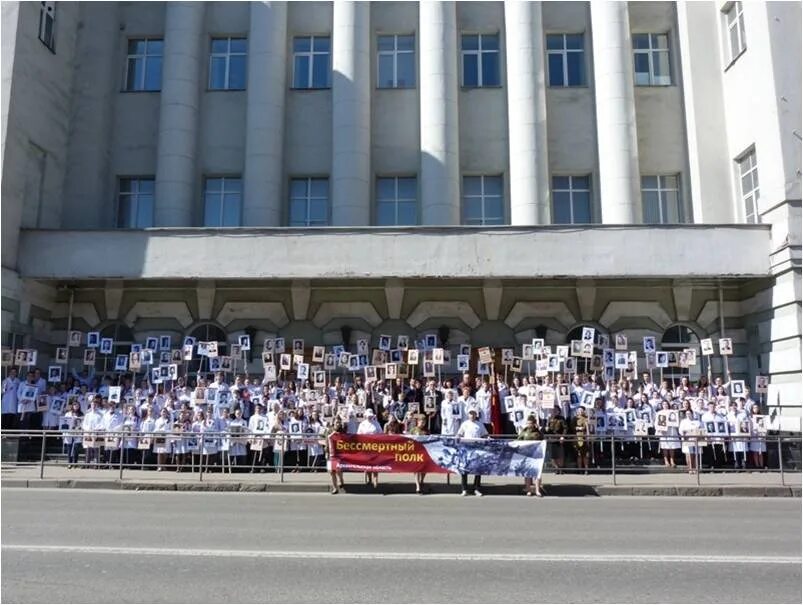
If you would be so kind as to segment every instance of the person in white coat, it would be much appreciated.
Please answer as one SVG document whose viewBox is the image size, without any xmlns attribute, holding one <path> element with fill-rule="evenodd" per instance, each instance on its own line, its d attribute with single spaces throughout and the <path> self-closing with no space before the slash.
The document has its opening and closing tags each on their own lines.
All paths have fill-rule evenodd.
<svg viewBox="0 0 803 605">
<path fill-rule="evenodd" d="M 226 428 L 229 434 L 228 440 L 229 444 L 228 454 L 230 458 L 230 464 L 235 467 L 239 466 L 244 464 L 247 456 L 246 443 L 243 436 L 248 430 L 248 425 L 243 416 L 243 409 L 238 407 L 234 411 L 234 418 L 228 421 Z"/>
<path fill-rule="evenodd" d="M 478 421 L 478 412 L 474 409 L 469 409 L 468 414 L 468 420 L 462 423 L 456 435 L 459 438 L 474 440 L 484 438 L 488 436 L 488 432 L 483 424 Z M 466 496 L 468 492 L 468 473 L 461 473 L 461 485 L 462 489 L 461 496 Z M 474 489 L 475 496 L 483 496 L 480 490 L 481 484 L 481 475 L 474 475 Z"/>
<path fill-rule="evenodd" d="M 83 445 L 86 453 L 85 464 L 88 465 L 92 462 L 96 465 L 100 462 L 99 457 L 101 438 L 101 434 L 104 428 L 104 419 L 102 414 L 98 408 L 98 401 L 97 397 L 92 397 L 89 402 L 89 408 L 84 416 L 82 424 L 83 438 Z"/>
<path fill-rule="evenodd" d="M 172 452 L 172 444 L 168 434 L 172 433 L 173 424 L 169 410 L 162 407 L 159 418 L 155 421 L 154 428 L 154 434 L 153 451 L 157 457 L 157 471 L 163 471 L 168 457 Z"/>
<path fill-rule="evenodd" d="M 739 411 L 735 402 L 729 406 L 727 417 L 729 437 L 728 442 L 728 450 L 731 454 L 734 464 L 735 469 L 746 469 L 746 456 L 748 449 L 748 439 L 750 435 L 750 421 L 748 416 L 744 410 Z"/>
<path fill-rule="evenodd" d="M 441 434 L 446 435 L 455 435 L 460 426 L 465 419 L 465 413 L 463 401 L 455 399 L 455 391 L 451 390 L 447 390 L 441 404 L 440 415 L 441 413 Z"/>
<path fill-rule="evenodd" d="M 140 424 L 139 418 L 136 413 L 136 407 L 133 403 L 126 406 L 126 412 L 123 423 L 123 430 L 126 435 L 123 440 L 123 462 L 126 466 L 138 462 L 139 455 L 137 450 L 138 442 L 136 434 L 139 430 Z"/>
<path fill-rule="evenodd" d="M 258 403 L 255 407 L 255 413 L 248 419 L 248 430 L 251 436 L 251 446 L 252 458 L 251 471 L 253 472 L 256 467 L 260 467 L 260 472 L 265 472 L 270 462 L 272 452 L 269 447 L 270 443 L 264 436 L 270 432 L 271 426 L 269 419 L 264 413 L 264 406 Z M 275 414 L 274 418 L 277 418 L 281 412 L 279 409 Z"/>
<path fill-rule="evenodd" d="M 110 465 L 116 463 L 119 459 L 121 444 L 121 434 L 125 418 L 123 414 L 114 402 L 109 402 L 108 407 L 103 416 L 103 429 L 107 434 L 104 440 L 104 452 L 105 464 Z"/>
<path fill-rule="evenodd" d="M 68 468 L 72 468 L 78 464 L 78 460 L 81 444 L 81 435 L 80 431 L 83 421 L 83 414 L 81 411 L 79 402 L 73 399 L 71 403 L 70 408 L 65 414 L 69 428 L 63 434 L 63 439 L 68 455 Z"/>
<path fill-rule="evenodd" d="M 7 430 L 16 428 L 18 402 L 17 395 L 20 381 L 17 376 L 17 368 L 10 368 L 9 375 L 2 381 L 2 429 Z"/>
<path fill-rule="evenodd" d="M 155 429 L 155 423 L 156 419 L 151 415 L 151 407 L 147 407 L 142 410 L 139 425 L 140 437 L 137 443 L 137 448 L 141 454 L 140 463 L 145 467 L 149 467 L 153 465 L 153 455 L 152 451 L 153 441 L 153 433 Z"/>
<path fill-rule="evenodd" d="M 686 457 L 687 465 L 689 474 L 695 474 L 698 472 L 697 467 L 697 453 L 699 446 L 697 439 L 702 432 L 701 421 L 694 419 L 694 413 L 690 410 L 686 410 L 684 418 L 680 421 L 678 431 L 682 440 L 682 450 Z"/>
<path fill-rule="evenodd" d="M 382 434 L 383 430 L 376 418 L 374 412 L 369 407 L 364 414 L 364 419 L 359 425 L 357 431 L 357 435 L 367 435 Z M 367 472 L 365 475 L 366 483 L 371 483 L 374 488 L 378 488 L 378 472 Z"/>
</svg>

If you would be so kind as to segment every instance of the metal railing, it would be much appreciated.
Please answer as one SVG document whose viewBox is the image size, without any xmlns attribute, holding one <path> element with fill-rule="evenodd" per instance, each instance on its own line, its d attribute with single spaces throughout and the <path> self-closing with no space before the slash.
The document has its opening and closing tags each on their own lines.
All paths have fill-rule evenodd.
<svg viewBox="0 0 803 605">
<path fill-rule="evenodd" d="M 12 441 L 27 446 L 23 460 L 2 460 L 0 468 L 39 465 L 39 479 L 44 478 L 46 467 L 79 466 L 83 468 L 117 470 L 122 481 L 125 470 L 165 469 L 198 474 L 199 481 L 203 481 L 205 473 L 218 472 L 231 474 L 235 471 L 273 471 L 284 481 L 286 472 L 326 472 L 326 456 L 323 437 L 309 433 L 260 433 L 200 432 L 66 431 L 62 430 L 2 430 L 0 438 L 4 444 Z M 729 473 L 752 472 L 779 472 L 781 486 L 786 484 L 784 473 L 800 470 L 802 438 L 798 436 L 771 435 L 761 436 L 661 436 L 571 435 L 545 435 L 542 439 L 548 444 L 544 472 L 579 472 L 609 475 L 613 484 L 617 485 L 617 475 L 652 473 L 676 473 L 685 468 L 694 474 L 699 485 L 701 472 Z M 671 466 L 660 465 L 662 443 L 689 445 L 696 469 L 688 468 L 686 455 L 678 448 L 670 448 Z M 747 465 L 751 443 L 763 446 L 761 469 Z M 322 453 L 309 457 L 305 451 L 309 445 L 321 446 Z M 742 464 L 733 465 L 740 460 L 729 450 L 731 445 L 746 451 L 740 456 Z M 54 454 L 47 447 L 61 442 L 60 454 Z M 493 435 L 492 438 L 513 439 L 516 435 Z M 170 451 L 161 454 L 153 451 L 155 445 Z M 85 462 L 71 462 L 82 452 Z M 66 460 L 62 459 L 67 448 L 74 448 Z M 167 461 L 159 462 L 158 455 L 167 456 Z M 133 442 L 137 447 L 124 447 Z M 579 466 L 580 457 L 586 462 Z"/>
</svg>

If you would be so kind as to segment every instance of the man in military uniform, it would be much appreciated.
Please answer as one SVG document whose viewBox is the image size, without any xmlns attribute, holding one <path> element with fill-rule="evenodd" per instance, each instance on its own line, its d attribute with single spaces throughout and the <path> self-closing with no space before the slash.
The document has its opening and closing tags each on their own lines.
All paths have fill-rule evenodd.
<svg viewBox="0 0 803 605">
<path fill-rule="evenodd" d="M 554 439 L 550 444 L 550 456 L 556 469 L 556 473 L 560 474 L 560 470 L 564 464 L 564 437 L 567 431 L 567 424 L 559 405 L 555 405 L 552 413 L 548 421 L 546 433 Z"/>
<path fill-rule="evenodd" d="M 530 415 L 527 419 L 526 424 L 516 437 L 517 440 L 534 441 L 541 441 L 543 437 L 534 415 Z M 534 483 L 532 477 L 524 477 L 524 494 L 528 496 L 533 496 L 542 497 L 541 484 L 541 479 L 539 476 Z"/>
<path fill-rule="evenodd" d="M 584 469 L 584 474 L 588 474 L 588 447 L 589 421 L 584 408 L 580 407 L 578 410 L 577 416 L 574 421 L 574 431 L 576 438 L 575 447 L 577 458 L 577 465 L 578 469 Z"/>
</svg>

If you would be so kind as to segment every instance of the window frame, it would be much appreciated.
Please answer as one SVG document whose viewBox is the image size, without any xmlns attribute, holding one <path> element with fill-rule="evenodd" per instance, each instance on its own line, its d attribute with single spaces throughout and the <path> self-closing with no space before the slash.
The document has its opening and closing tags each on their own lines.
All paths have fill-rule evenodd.
<svg viewBox="0 0 803 605">
<path fill-rule="evenodd" d="M 52 1 L 44 1 L 40 3 L 39 25 L 37 37 L 51 53 L 56 54 L 55 48 L 56 26 L 57 21 L 56 16 L 56 2 Z M 50 33 L 50 37 L 49 41 L 45 39 L 47 29 L 48 19 L 51 21 Z"/>
<path fill-rule="evenodd" d="M 502 42 L 500 32 L 484 33 L 469 31 L 460 32 L 460 61 L 461 87 L 466 89 L 487 88 L 500 88 L 502 84 L 501 46 Z M 496 53 L 497 69 L 499 80 L 497 84 L 485 84 L 483 81 L 483 70 L 482 57 L 483 53 L 489 54 Z M 465 79 L 465 59 L 466 55 L 477 55 L 477 85 L 466 84 Z M 477 50 L 467 50 L 463 49 L 463 38 L 466 36 L 478 36 Z M 497 37 L 497 49 L 483 50 L 482 45 L 483 38 Z"/>
<path fill-rule="evenodd" d="M 760 185 L 758 175 L 758 170 L 757 155 L 755 146 L 751 146 L 750 148 L 741 154 L 735 159 L 736 167 L 736 174 L 740 196 L 740 211 L 746 224 L 761 224 L 761 215 L 759 210 L 760 190 Z M 746 192 L 743 187 L 743 178 L 750 174 L 753 188 Z M 743 172 L 742 164 L 752 157 L 752 165 L 747 171 Z M 752 208 L 752 213 L 747 213 L 747 202 L 749 197 Z"/>
<path fill-rule="evenodd" d="M 331 34 L 311 34 L 307 35 L 293 35 L 290 40 L 291 45 L 292 67 L 291 90 L 322 90 L 331 89 L 332 81 L 332 38 Z M 314 57 L 317 55 L 327 55 L 327 74 L 326 81 L 324 86 L 314 86 Z M 296 78 L 296 58 L 299 56 L 306 56 L 309 58 L 306 82 L 307 86 L 299 87 L 295 86 Z M 314 51 L 315 38 L 320 39 L 324 38 L 329 40 L 329 49 L 326 51 Z M 305 39 L 309 39 L 310 45 L 309 51 L 296 51 L 294 47 L 296 39 Z"/>
<path fill-rule="evenodd" d="M 415 33 L 405 34 L 378 33 L 376 37 L 377 46 L 376 77 L 376 88 L 385 90 L 402 89 L 415 89 L 417 85 L 416 43 L 416 38 Z M 412 84 L 405 86 L 400 86 L 398 82 L 398 66 L 400 54 L 408 54 L 412 55 L 413 63 L 413 80 Z M 379 58 L 383 56 L 392 56 L 393 66 L 392 86 L 382 86 L 383 79 L 380 76 L 380 70 L 381 62 Z M 399 37 L 412 37 L 413 41 L 413 46 L 411 50 L 400 50 L 398 47 L 398 41 Z M 379 40 L 384 37 L 388 38 L 393 37 L 393 50 L 380 50 L 379 45 Z"/>
<path fill-rule="evenodd" d="M 154 176 L 150 175 L 142 175 L 138 176 L 118 176 L 117 191 L 117 201 L 115 223 L 117 229 L 123 229 L 138 230 L 152 228 L 155 226 L 155 198 L 156 180 Z M 120 225 L 122 211 L 122 198 L 127 195 L 129 200 L 133 199 L 136 204 L 136 211 L 132 213 L 135 218 L 139 215 L 139 199 L 140 195 L 145 195 L 140 192 L 140 183 L 144 181 L 152 182 L 153 188 L 151 207 L 150 224 L 147 226 L 138 226 L 134 220 L 134 225 L 129 224 L 125 226 Z M 122 183 L 126 181 L 137 184 L 137 192 L 122 192 Z M 131 202 L 129 202 L 129 219 L 131 215 Z"/>
<path fill-rule="evenodd" d="M 214 36 L 210 37 L 208 67 L 207 90 L 212 91 L 244 91 L 247 87 L 248 57 L 248 40 L 247 36 L 235 35 L 233 36 Z M 231 75 L 230 68 L 232 56 L 242 56 L 244 60 L 243 86 L 240 88 L 230 86 Z M 212 79 L 213 75 L 212 63 L 215 58 L 220 58 L 225 57 L 224 87 L 213 87 Z M 225 53 L 221 53 L 213 51 L 214 42 L 225 40 L 227 44 L 227 48 Z M 245 44 L 245 50 L 241 52 L 240 51 L 232 52 L 232 40 L 242 40 Z"/>
<path fill-rule="evenodd" d="M 389 227 L 400 226 L 417 226 L 420 222 L 420 211 L 418 201 L 418 180 L 416 175 L 378 175 L 375 180 L 375 212 L 376 218 L 375 222 L 376 226 L 385 226 Z M 415 209 L 415 218 L 413 223 L 405 223 L 399 222 L 399 204 L 412 202 Z M 394 208 L 394 222 L 391 224 L 380 224 L 378 220 L 379 214 L 379 206 L 383 203 L 387 204 L 392 203 Z M 400 198 L 399 193 L 399 183 L 400 179 L 409 179 L 414 181 L 416 194 L 414 198 Z M 379 185 L 381 180 L 393 180 L 394 197 L 381 200 L 379 194 Z"/>
<path fill-rule="evenodd" d="M 238 227 L 242 226 L 243 218 L 243 180 L 241 175 L 205 175 L 203 185 L 203 227 L 216 229 Z M 235 192 L 226 190 L 226 183 L 234 181 L 239 181 L 239 203 L 238 216 L 239 220 L 237 225 L 222 225 L 225 214 L 225 196 Z M 214 180 L 218 180 L 222 181 L 220 191 L 214 193 L 219 193 L 220 200 L 219 223 L 213 225 L 207 224 L 207 196 L 210 194 L 209 189 L 209 183 Z"/>
<path fill-rule="evenodd" d="M 586 174 L 576 174 L 572 175 L 562 174 L 552 174 L 550 180 L 550 191 L 552 219 L 551 223 L 554 225 L 575 225 L 594 224 L 594 218 L 592 178 L 592 173 Z M 569 194 L 569 209 L 570 223 L 556 223 L 554 218 L 558 215 L 555 210 L 556 199 L 554 194 L 557 192 Z M 575 195 L 582 192 L 587 193 L 589 223 L 585 223 L 575 222 L 575 216 L 574 207 Z M 569 189 L 555 188 L 554 178 L 569 178 Z M 575 179 L 586 179 L 588 184 L 587 188 L 574 187 Z"/>
<path fill-rule="evenodd" d="M 740 58 L 747 50 L 746 37 L 746 29 L 744 19 L 744 8 L 741 0 L 737 0 L 732 2 L 728 2 L 721 10 L 722 15 L 725 39 L 724 41 L 727 54 L 726 70 Z M 736 28 L 738 47 L 735 53 L 731 41 L 731 32 L 734 27 Z M 736 17 L 731 22 L 731 13 Z"/>
<path fill-rule="evenodd" d="M 294 176 L 290 178 L 288 192 L 288 203 L 287 226 L 295 228 L 304 228 L 323 227 L 330 226 L 332 218 L 331 197 L 331 185 L 329 176 Z M 311 195 L 312 187 L 312 182 L 318 180 L 325 181 L 327 185 L 326 208 L 326 216 L 323 224 L 312 224 L 310 218 L 311 200 L 321 198 Z M 293 225 L 292 207 L 294 199 L 305 199 L 305 220 L 303 225 Z M 306 185 L 306 192 L 304 198 L 297 198 L 292 195 L 293 184 L 295 181 L 305 181 Z"/>
<path fill-rule="evenodd" d="M 502 226 L 506 224 L 507 220 L 505 204 L 504 173 L 494 174 L 472 174 L 468 173 L 462 175 L 461 186 L 461 225 L 480 227 L 491 226 Z M 499 179 L 500 183 L 500 192 L 499 197 L 501 209 L 500 223 L 488 223 L 486 215 L 486 199 L 491 198 L 496 198 L 496 195 L 486 194 L 486 179 Z M 467 206 L 467 198 L 477 198 L 480 200 L 481 214 L 481 222 L 478 224 L 467 222 L 466 212 Z M 465 193 L 465 184 L 467 178 L 480 178 L 480 194 L 478 195 Z"/>
<path fill-rule="evenodd" d="M 586 39 L 585 32 L 555 32 L 555 33 L 544 33 L 544 41 L 546 53 L 546 80 L 548 88 L 577 88 L 588 87 L 588 82 L 586 64 Z M 582 83 L 578 84 L 570 84 L 569 80 L 568 57 L 569 53 L 577 53 L 581 55 L 581 61 L 583 65 L 583 74 Z M 551 84 L 549 61 L 550 55 L 558 55 L 561 57 L 563 82 L 560 86 Z M 571 49 L 567 48 L 567 36 L 578 36 L 582 36 L 583 46 L 581 49 Z M 562 49 L 549 49 L 549 36 L 561 36 L 562 44 Z"/>
<path fill-rule="evenodd" d="M 145 37 L 126 38 L 126 59 L 124 65 L 123 83 L 122 92 L 128 93 L 137 92 L 160 92 L 162 85 L 162 77 L 160 77 L 159 83 L 159 87 L 155 89 L 149 89 L 144 86 L 147 79 L 147 70 L 149 57 L 152 61 L 157 56 L 162 64 L 160 67 L 160 74 L 162 74 L 164 54 L 164 39 L 159 37 Z M 129 88 L 128 73 L 129 75 L 129 64 L 131 60 L 137 60 L 140 59 L 143 61 L 142 78 L 142 88 Z M 132 54 L 128 52 L 128 47 L 132 41 L 144 41 L 146 49 L 145 54 Z M 162 42 L 162 52 L 157 55 L 148 55 L 148 46 L 150 42 L 158 42 Z"/>
<path fill-rule="evenodd" d="M 633 55 L 634 81 L 634 86 L 651 87 L 674 86 L 674 80 L 672 70 L 670 42 L 671 37 L 669 32 L 633 32 L 631 35 L 631 47 Z M 667 77 L 669 81 L 665 83 L 656 82 L 655 66 L 654 59 L 654 53 L 666 53 L 668 70 Z M 637 72 L 635 62 L 636 56 L 646 54 L 648 59 L 648 83 L 638 83 L 636 80 L 636 74 L 642 72 Z M 648 45 L 647 48 L 636 48 L 632 41 L 633 36 L 647 36 Z M 653 36 L 664 36 L 666 39 L 666 48 L 653 47 Z"/>
<path fill-rule="evenodd" d="M 646 212 L 644 206 L 644 191 L 656 192 L 658 198 L 659 224 L 663 225 L 670 224 L 681 224 L 685 222 L 685 214 L 683 210 L 681 174 L 651 174 L 640 176 L 640 186 L 642 201 L 642 216 L 646 216 Z M 678 222 L 674 223 L 667 220 L 668 217 L 667 204 L 664 194 L 672 191 L 676 192 Z M 643 178 L 656 178 L 657 187 L 645 187 L 643 183 Z M 676 178 L 676 188 L 662 186 L 667 178 Z"/>
</svg>

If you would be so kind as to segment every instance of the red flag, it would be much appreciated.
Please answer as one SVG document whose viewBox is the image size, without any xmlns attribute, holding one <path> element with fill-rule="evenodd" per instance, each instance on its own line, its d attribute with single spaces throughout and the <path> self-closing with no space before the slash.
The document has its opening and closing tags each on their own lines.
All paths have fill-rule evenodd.
<svg viewBox="0 0 803 605">
<path fill-rule="evenodd" d="M 491 368 L 492 375 L 491 410 L 491 418 L 492 432 L 495 436 L 503 433 L 503 423 L 497 378 L 494 366 L 492 363 Z"/>
</svg>

